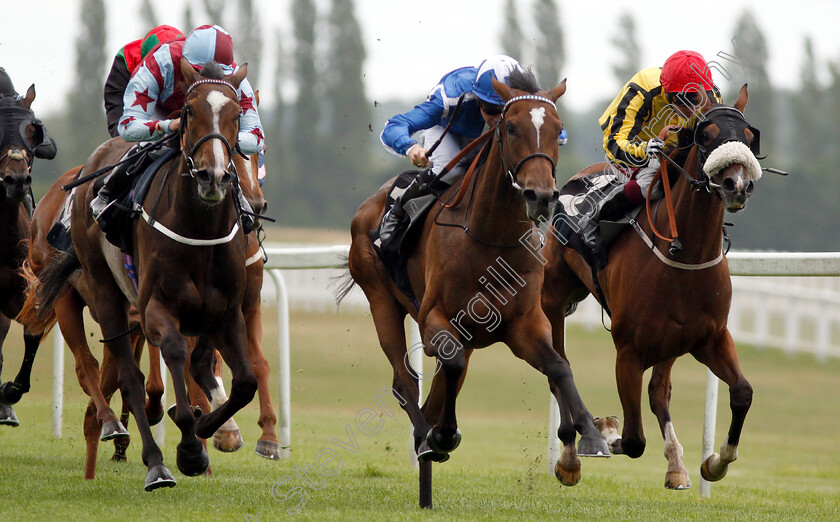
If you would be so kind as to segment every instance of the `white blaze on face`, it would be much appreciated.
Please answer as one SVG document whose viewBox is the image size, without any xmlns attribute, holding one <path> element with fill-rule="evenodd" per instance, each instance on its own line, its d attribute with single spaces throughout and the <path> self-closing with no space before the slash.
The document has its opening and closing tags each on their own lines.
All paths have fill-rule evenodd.
<svg viewBox="0 0 840 522">
<path fill-rule="evenodd" d="M 532 122 L 535 127 L 537 134 L 537 147 L 539 150 L 540 138 L 540 129 L 544 122 L 545 116 L 545 110 L 544 106 L 539 108 L 535 108 L 530 111 Z"/>
<path fill-rule="evenodd" d="M 213 116 L 213 128 L 212 132 L 220 133 L 220 129 L 219 124 L 221 111 L 225 104 L 231 102 L 230 98 L 218 91 L 211 91 L 206 98 L 207 103 L 210 105 Z M 224 149 L 223 151 L 221 140 L 213 139 L 213 152 L 216 162 L 215 171 L 220 173 L 225 171 L 224 158 Z"/>
</svg>

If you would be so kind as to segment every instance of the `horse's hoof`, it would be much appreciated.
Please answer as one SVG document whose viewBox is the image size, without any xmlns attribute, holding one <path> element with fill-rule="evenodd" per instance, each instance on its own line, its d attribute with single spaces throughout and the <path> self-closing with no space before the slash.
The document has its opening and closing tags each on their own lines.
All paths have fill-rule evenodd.
<svg viewBox="0 0 840 522">
<path fill-rule="evenodd" d="M 151 401 L 147 398 L 144 408 L 149 425 L 152 426 L 156 425 L 163 419 L 164 415 L 163 404 L 159 401 Z"/>
<path fill-rule="evenodd" d="M 443 437 L 435 426 L 427 433 L 426 440 L 430 448 L 439 453 L 449 453 L 455 450 L 459 445 L 462 438 L 460 430 L 456 429 L 455 434 L 450 437 Z"/>
<path fill-rule="evenodd" d="M 665 488 L 675 490 L 685 490 L 691 488 L 691 483 L 687 471 L 670 471 L 666 473 Z"/>
<path fill-rule="evenodd" d="M 449 453 L 441 452 L 433 450 L 429 445 L 427 440 L 424 440 L 419 446 L 416 451 L 417 453 L 417 458 L 419 462 L 427 462 L 425 461 L 441 463 L 446 462 L 450 457 Z"/>
<path fill-rule="evenodd" d="M 0 425 L 5 425 L 13 427 L 17 427 L 20 423 L 17 417 L 13 408 L 9 405 L 4 404 L 0 404 Z"/>
<path fill-rule="evenodd" d="M 728 466 L 720 466 L 720 457 L 718 453 L 712 453 L 701 465 L 701 474 L 702 478 L 709 482 L 719 481 L 726 476 L 728 470 Z M 719 473 L 715 474 L 711 472 L 713 464 L 722 469 Z"/>
<path fill-rule="evenodd" d="M 176 458 L 177 468 L 186 476 L 197 476 L 203 474 L 209 466 L 209 457 L 206 450 L 202 444 L 197 443 L 192 448 L 198 448 L 199 451 L 191 451 L 184 446 L 182 442 L 177 445 Z"/>
<path fill-rule="evenodd" d="M 115 452 L 111 457 L 111 461 L 116 462 L 127 462 L 127 456 L 123 453 L 119 453 Z"/>
<path fill-rule="evenodd" d="M 26 390 L 24 390 L 11 381 L 1 384 L 0 385 L 0 403 L 10 406 L 19 402 Z"/>
<path fill-rule="evenodd" d="M 145 491 L 149 492 L 162 487 L 174 487 L 176 483 L 175 479 L 165 465 L 161 464 L 149 469 L 145 481 Z"/>
<path fill-rule="evenodd" d="M 281 448 L 277 442 L 258 440 L 256 445 L 255 452 L 258 456 L 268 459 L 275 460 L 281 460 Z"/>
<path fill-rule="evenodd" d="M 596 436 L 582 436 L 577 446 L 577 455 L 585 457 L 610 457 L 611 453 L 605 440 L 600 435 Z"/>
<path fill-rule="evenodd" d="M 563 468 L 559 459 L 555 465 L 554 471 L 556 478 L 560 481 L 562 485 L 570 487 L 576 485 L 579 481 L 581 477 L 581 469 L 578 461 L 576 468 L 568 469 Z"/>
<path fill-rule="evenodd" d="M 129 438 L 129 433 L 121 423 L 120 421 L 115 419 L 116 420 L 107 421 L 102 425 L 100 437 L 100 441 L 106 441 L 118 438 Z"/>
<path fill-rule="evenodd" d="M 226 430 L 218 429 L 213 436 L 213 445 L 218 451 L 225 452 L 234 452 L 238 450 L 244 445 L 239 430 Z"/>
</svg>

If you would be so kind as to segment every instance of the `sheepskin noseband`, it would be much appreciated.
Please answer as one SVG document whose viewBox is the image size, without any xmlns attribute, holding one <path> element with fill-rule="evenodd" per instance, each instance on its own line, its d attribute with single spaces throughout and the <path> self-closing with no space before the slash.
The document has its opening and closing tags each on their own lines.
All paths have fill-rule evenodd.
<svg viewBox="0 0 840 522">
<path fill-rule="evenodd" d="M 730 141 L 720 145 L 710 153 L 703 167 L 705 174 L 711 178 L 730 165 L 735 164 L 743 165 L 746 168 L 749 180 L 758 180 L 762 173 L 760 165 L 754 154 L 747 145 L 739 141 Z"/>
</svg>

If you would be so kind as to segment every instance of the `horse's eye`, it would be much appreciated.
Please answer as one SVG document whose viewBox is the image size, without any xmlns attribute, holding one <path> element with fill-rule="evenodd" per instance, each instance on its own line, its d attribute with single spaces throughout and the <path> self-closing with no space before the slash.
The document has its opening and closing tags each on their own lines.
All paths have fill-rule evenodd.
<svg viewBox="0 0 840 522">
<path fill-rule="evenodd" d="M 707 131 L 703 131 L 700 136 L 701 140 L 704 144 L 709 142 L 710 137 Z"/>
<path fill-rule="evenodd" d="M 515 125 L 511 122 L 507 122 L 506 125 L 506 132 L 510 135 L 514 135 L 516 134 L 516 130 Z"/>
</svg>

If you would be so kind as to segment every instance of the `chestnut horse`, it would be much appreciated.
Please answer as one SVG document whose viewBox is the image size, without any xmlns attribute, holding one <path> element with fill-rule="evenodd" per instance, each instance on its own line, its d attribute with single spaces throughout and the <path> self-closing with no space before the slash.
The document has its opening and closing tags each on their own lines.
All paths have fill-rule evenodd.
<svg viewBox="0 0 840 522">
<path fill-rule="evenodd" d="M 142 457 L 148 469 L 144 487 L 147 491 L 176 485 L 153 438 L 144 409 L 143 376 L 135 362 L 126 335 L 129 330 L 129 305 L 136 306 L 148 342 L 159 347 L 172 377 L 177 407 L 173 418 L 183 434 L 177 449 L 177 465 L 189 477 L 203 473 L 210 463 L 207 454 L 198 437 L 208 438 L 228 419 L 252 399 L 257 385 L 247 357 L 247 344 L 242 305 L 245 282 L 246 237 L 239 230 L 236 204 L 232 192 L 233 175 L 228 171 L 237 134 L 240 111 L 236 90 L 246 72 L 245 66 L 226 77 L 216 65 L 207 63 L 200 76 L 185 59 L 179 65 L 188 86 L 181 128 L 182 158 L 168 162 L 151 184 L 142 219 L 133 223 L 133 259 L 138 271 L 136 292 L 117 249 L 108 243 L 90 215 L 89 201 L 94 197 L 93 183 L 89 183 L 73 195 L 72 234 L 76 255 L 64 255 L 46 268 L 39 300 L 47 308 L 63 286 L 64 276 L 78 270 L 90 289 L 92 300 L 88 305 L 96 311 L 106 346 L 117 366 L 120 390 L 137 422 L 143 444 Z M 220 408 L 196 419 L 188 401 L 184 375 L 188 351 L 184 335 L 201 335 L 220 350 L 234 377 L 230 399 Z M 124 153 L 129 145 L 113 140 L 92 153 L 83 172 L 114 164 Z M 195 350 L 191 356 L 198 359 L 204 355 Z"/>
<path fill-rule="evenodd" d="M 0 181 L 4 187 L 0 191 L 0 373 L 3 367 L 2 347 L 13 319 L 18 315 L 24 303 L 26 283 L 19 270 L 27 254 L 27 242 L 30 217 L 24 205 L 24 198 L 29 192 L 32 180 L 30 172 L 33 156 L 22 139 L 32 140 L 35 130 L 31 123 L 24 128 L 25 136 L 20 136 L 16 128 L 14 136 L 6 136 L 3 141 L 6 145 L 0 152 Z M 21 367 L 14 380 L 0 384 L 0 425 L 19 426 L 19 421 L 12 407 L 30 387 L 30 373 L 41 335 L 32 334 L 26 326 L 23 332 L 25 351 Z M 29 110 L 35 98 L 35 92 L 33 84 L 22 99 L 14 110 Z M 8 97 L 4 103 L 12 101 Z"/>
<path fill-rule="evenodd" d="M 744 208 L 762 171 L 751 149 L 758 151 L 758 135 L 742 116 L 749 96 L 745 84 L 733 108 L 706 101 L 697 128 L 680 130 L 680 148 L 671 155 L 676 168 L 665 169 L 668 163 L 663 157 L 660 173 L 666 170 L 678 178 L 672 185 L 674 219 L 683 250 L 670 255 L 668 243 L 653 238 L 652 247 L 633 230 L 627 230 L 615 240 L 609 253 L 609 263 L 596 275 L 612 317 L 611 333 L 617 352 L 615 371 L 618 391 L 625 419 L 620 442 L 621 451 L 633 458 L 641 456 L 645 448 L 640 406 L 643 372 L 653 366 L 648 392 L 651 408 L 659 422 L 668 462 L 665 487 L 683 490 L 691 485 L 682 457 L 682 448 L 676 437 L 669 410 L 671 391 L 670 371 L 677 357 L 689 353 L 729 385 L 732 417 L 728 435 L 720 450 L 701 465 L 701 475 L 709 481 L 722 479 L 729 463 L 735 460 L 743 423 L 751 403 L 752 389 L 739 368 L 735 346 L 726 324 L 731 300 L 731 283 L 727 262 L 721 251 L 725 211 L 736 212 Z M 542 305 L 554 328 L 554 348 L 565 358 L 563 332 L 564 312 L 570 304 L 597 292 L 591 270 L 584 260 L 555 233 L 548 236 Z M 638 220 L 646 238 L 651 237 L 650 211 L 643 209 Z M 657 230 L 665 230 L 669 220 L 662 208 L 651 215 Z"/>
<path fill-rule="evenodd" d="M 538 234 L 532 222 L 547 219 L 559 194 L 555 187 L 554 170 L 559 153 L 558 136 L 563 128 L 554 103 L 566 91 L 565 81 L 547 92 L 540 90 L 532 72 L 515 71 L 510 77 L 510 87 L 494 79 L 493 86 L 506 104 L 487 146 L 488 150 L 484 164 L 441 196 L 449 199 L 460 189 L 463 203 L 435 209 L 427 216 L 416 245 L 407 262 L 407 270 L 419 309 L 394 285 L 375 251 L 368 231 L 379 227 L 390 182 L 362 204 L 351 224 L 352 241 L 348 261 L 350 278 L 339 292 L 339 301 L 357 283 L 367 296 L 381 347 L 393 367 L 393 391 L 413 424 L 415 447 L 420 462 L 444 462 L 460 442 L 455 407 L 471 350 L 504 341 L 514 354 L 547 376 L 552 393 L 572 410 L 576 426 L 564 425 L 559 434 L 565 449 L 555 471 L 563 483 L 577 483 L 580 464 L 575 451 L 575 428 L 581 431 L 580 454 L 610 454 L 577 392 L 568 363 L 552 349 L 550 325 L 538 302 L 543 278 L 543 266 L 525 245 Z M 406 344 L 403 320 L 407 312 L 418 322 L 426 354 L 437 358 L 445 387 L 433 387 L 424 409 L 418 407 L 418 377 L 407 365 Z M 485 271 L 499 282 L 489 284 Z"/>
<path fill-rule="evenodd" d="M 40 323 L 31 325 L 34 331 L 44 336 L 56 321 L 74 357 L 77 377 L 82 388 L 91 398 L 85 413 L 84 428 L 86 442 L 85 479 L 94 479 L 99 441 L 114 439 L 115 450 L 112 460 L 125 461 L 130 437 L 125 429 L 128 421 L 127 404 L 123 403 L 123 411 L 118 420 L 109 405 L 110 399 L 118 387 L 116 366 L 108 350 L 104 350 L 101 369 L 86 340 L 82 311 L 91 298 L 83 278 L 73 276 L 54 302 L 53 310 Z M 60 177 L 39 202 L 32 219 L 29 255 L 25 266 L 30 284 L 29 299 L 19 319 L 25 323 L 34 321 L 34 308 L 37 292 L 37 277 L 49 261 L 57 252 L 47 239 L 48 232 L 58 220 L 68 195 L 61 187 L 71 182 L 79 171 L 79 167 L 75 167 Z M 268 363 L 262 354 L 259 290 L 262 284 L 262 259 L 256 234 L 249 235 L 247 270 L 248 281 L 243 309 L 248 329 L 249 353 L 259 384 L 261 397 L 268 394 Z M 233 159 L 244 195 L 257 215 L 265 212 L 266 204 L 257 180 L 257 155 L 246 159 L 234 154 Z M 163 418 L 161 399 L 164 391 L 159 362 L 159 349 L 150 345 L 150 365 L 146 387 L 147 396 L 145 409 L 150 425 L 154 425 Z M 277 444 L 274 432 L 274 418 L 269 396 L 261 401 L 260 425 L 263 429 L 263 435 L 258 443 L 257 453 L 263 456 L 278 454 L 279 448 L 272 452 L 271 443 Z M 138 365 L 145 341 L 141 330 L 132 331 L 131 342 Z M 227 442 L 231 435 L 223 431 L 224 425 L 213 435 L 216 448 L 227 450 L 235 446 Z M 188 378 L 190 385 L 195 386 L 193 379 Z M 95 311 L 91 310 L 92 317 L 96 320 Z M 139 318 L 135 318 L 132 324 L 139 322 Z M 215 443 L 217 437 L 223 440 Z M 207 406 L 203 411 L 211 411 Z"/>
</svg>

